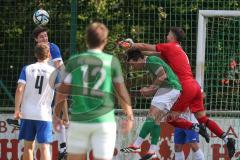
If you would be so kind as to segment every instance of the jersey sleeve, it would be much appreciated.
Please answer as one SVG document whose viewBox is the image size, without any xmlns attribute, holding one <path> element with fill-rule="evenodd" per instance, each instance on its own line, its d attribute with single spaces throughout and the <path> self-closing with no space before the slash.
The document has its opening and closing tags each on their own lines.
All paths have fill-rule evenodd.
<svg viewBox="0 0 240 160">
<path fill-rule="evenodd" d="M 26 67 L 28 66 L 24 66 L 21 71 L 18 81 L 18 83 L 21 83 L 26 84 L 26 80 L 27 82 L 26 77 Z"/>
<path fill-rule="evenodd" d="M 158 57 L 152 56 L 149 57 L 148 56 L 146 61 L 148 69 L 155 75 L 157 75 L 160 69 L 160 68 L 164 67 L 161 65 L 161 61 Z"/>
<path fill-rule="evenodd" d="M 55 81 L 55 85 L 61 83 L 61 77 L 60 73 L 57 73 Z"/>
<path fill-rule="evenodd" d="M 111 69 L 113 82 L 122 83 L 124 82 L 124 80 L 121 67 L 119 60 L 115 57 L 113 55 L 113 57 L 111 65 Z"/>
<path fill-rule="evenodd" d="M 64 82 L 64 83 L 69 84 L 71 84 L 72 80 L 72 75 L 70 73 L 65 77 Z"/>
<path fill-rule="evenodd" d="M 62 61 L 62 59 L 59 47 L 55 44 L 54 43 L 50 43 L 50 52 L 52 59 L 53 62 L 58 61 Z"/>
<path fill-rule="evenodd" d="M 160 43 L 156 45 L 156 51 L 161 53 L 161 56 L 164 57 L 166 56 L 164 55 L 168 52 L 166 52 L 168 49 L 168 45 L 165 43 Z"/>
<path fill-rule="evenodd" d="M 73 67 L 76 61 L 76 57 L 74 56 L 72 57 L 70 57 L 67 62 L 63 70 L 62 71 L 61 77 L 63 82 L 67 84 L 71 84 L 72 79 L 72 75 L 71 73 L 74 69 L 74 67 Z"/>
</svg>

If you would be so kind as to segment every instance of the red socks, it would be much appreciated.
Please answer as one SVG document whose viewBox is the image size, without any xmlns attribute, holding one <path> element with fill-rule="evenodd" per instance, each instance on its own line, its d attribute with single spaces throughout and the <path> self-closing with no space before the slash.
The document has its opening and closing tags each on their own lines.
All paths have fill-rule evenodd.
<svg viewBox="0 0 240 160">
<path fill-rule="evenodd" d="M 216 122 L 210 119 L 206 116 L 202 116 L 204 117 L 198 118 L 198 122 L 202 124 L 205 124 L 206 127 L 209 128 L 210 132 L 211 131 L 220 138 L 222 137 L 220 136 L 222 136 L 224 132 L 223 131 Z"/>
<path fill-rule="evenodd" d="M 181 128 L 184 129 L 191 129 L 193 127 L 193 123 L 183 118 L 178 118 L 172 121 L 170 120 L 171 121 L 167 121 L 167 122 L 175 127 Z"/>
</svg>

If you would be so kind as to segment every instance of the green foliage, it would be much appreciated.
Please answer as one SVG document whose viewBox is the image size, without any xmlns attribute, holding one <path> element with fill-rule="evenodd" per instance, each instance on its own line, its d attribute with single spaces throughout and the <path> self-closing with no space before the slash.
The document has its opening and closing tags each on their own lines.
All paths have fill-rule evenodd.
<svg viewBox="0 0 240 160">
<path fill-rule="evenodd" d="M 0 3 L 1 14 L 0 21 L 0 52 L 1 61 L 0 78 L 6 85 L 13 95 L 14 94 L 15 84 L 21 68 L 25 65 L 34 61 L 33 54 L 34 41 L 32 37 L 32 30 L 37 26 L 33 23 L 32 16 L 37 9 L 42 8 L 48 11 L 50 15 L 50 21 L 47 25 L 50 31 L 49 36 L 50 41 L 55 43 L 60 46 L 62 54 L 65 59 L 74 53 L 69 53 L 70 43 L 74 42 L 70 39 L 71 27 L 76 26 L 77 30 L 76 35 L 77 43 L 72 45 L 76 45 L 78 50 L 82 51 L 86 49 L 84 36 L 86 26 L 91 22 L 97 20 L 103 22 L 108 26 L 110 31 L 108 44 L 105 51 L 111 54 L 119 56 L 122 61 L 124 56 L 124 51 L 116 45 L 119 40 L 130 37 L 136 42 L 156 43 L 165 41 L 167 32 L 171 26 L 179 26 L 184 28 L 187 34 L 186 40 L 182 44 L 189 57 L 194 70 L 196 56 L 197 20 L 198 10 L 202 9 L 229 10 L 240 10 L 240 0 L 208 0 L 210 1 L 202 0 L 77 0 L 77 13 L 71 13 L 71 4 L 74 0 L 67 0 L 63 1 L 57 0 L 42 0 L 40 5 L 32 0 L 24 0 L 20 1 L 10 0 L 1 0 Z M 229 51 L 225 49 L 226 44 L 221 41 L 212 41 L 212 44 L 209 44 L 209 48 L 218 46 L 212 56 L 216 59 L 220 57 L 224 58 L 224 54 Z M 1 105 L 10 105 L 4 93 L 0 91 Z M 71 14 L 77 14 L 77 24 L 71 23 Z M 219 35 L 218 40 L 225 39 L 229 36 L 223 33 Z M 128 67 L 123 62 L 124 72 L 129 73 Z M 212 62 L 205 66 L 208 68 L 217 62 Z M 239 23 L 232 24 L 235 28 L 239 28 Z M 233 53 L 239 53 L 238 49 Z M 229 25 L 227 22 L 223 25 Z M 237 42 L 233 46 L 237 46 Z M 214 53 L 218 53 L 216 56 Z"/>
</svg>

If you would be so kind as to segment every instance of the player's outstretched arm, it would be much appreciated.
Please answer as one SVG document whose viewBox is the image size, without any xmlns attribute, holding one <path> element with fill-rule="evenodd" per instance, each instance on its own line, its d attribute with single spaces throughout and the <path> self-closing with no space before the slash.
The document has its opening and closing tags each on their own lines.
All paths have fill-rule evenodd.
<svg viewBox="0 0 240 160">
<path fill-rule="evenodd" d="M 23 96 L 25 89 L 25 84 L 21 83 L 18 83 L 18 84 L 15 94 L 15 109 L 14 118 L 17 119 L 21 118 L 21 113 L 20 115 L 21 111 L 20 113 L 20 107 L 22 102 Z"/>
<path fill-rule="evenodd" d="M 140 49 L 142 51 L 149 51 L 144 53 L 146 54 L 151 55 L 153 54 L 157 54 L 155 53 L 156 51 L 156 45 L 149 44 L 143 43 L 134 43 L 132 46 L 132 47 Z"/>
<path fill-rule="evenodd" d="M 118 45 L 126 49 L 133 48 L 137 48 L 141 50 L 142 51 L 149 51 L 144 54 L 148 55 L 152 55 L 157 53 L 155 53 L 156 51 L 156 45 L 149 44 L 145 43 L 134 43 L 132 39 L 130 38 L 128 38 L 124 40 L 119 42 L 118 44 L 120 44 Z"/>
</svg>

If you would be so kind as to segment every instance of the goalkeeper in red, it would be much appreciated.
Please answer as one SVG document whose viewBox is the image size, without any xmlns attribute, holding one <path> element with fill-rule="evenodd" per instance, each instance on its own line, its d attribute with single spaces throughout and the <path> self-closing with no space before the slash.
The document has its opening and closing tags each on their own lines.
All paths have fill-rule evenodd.
<svg viewBox="0 0 240 160">
<path fill-rule="evenodd" d="M 203 100 L 203 96 L 201 92 L 201 89 L 198 83 L 193 76 L 190 65 L 187 55 L 182 48 L 180 44 L 185 35 L 184 31 L 178 27 L 172 27 L 169 32 L 167 36 L 167 43 L 160 43 L 155 45 L 142 43 L 134 43 L 130 40 L 124 41 L 119 43 L 119 45 L 126 48 L 133 47 L 137 48 L 143 51 L 150 51 L 144 53 L 147 55 L 156 55 L 161 56 L 162 59 L 166 61 L 178 77 L 180 82 L 182 86 L 182 92 L 178 100 L 172 108 L 170 113 L 168 122 L 174 126 L 185 129 L 192 129 L 198 131 L 197 127 L 191 122 L 186 120 L 177 118 L 182 112 L 186 111 L 188 105 L 190 110 L 193 114 L 194 113 L 199 123 L 204 125 L 212 131 L 216 135 L 220 138 L 224 140 L 227 145 L 229 157 L 232 158 L 235 152 L 235 141 L 233 138 L 229 138 L 226 133 L 222 130 L 216 122 L 207 117 L 204 107 Z M 198 132 L 205 137 L 206 141 L 210 141 L 209 140 L 206 135 L 204 135 Z"/>
</svg>

